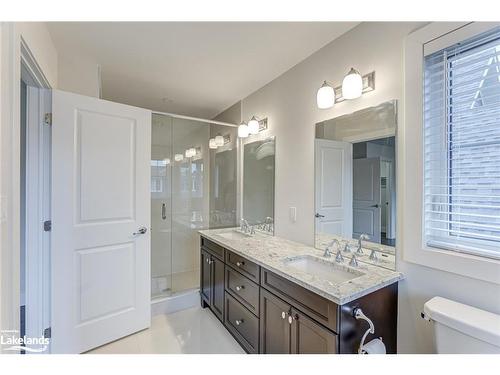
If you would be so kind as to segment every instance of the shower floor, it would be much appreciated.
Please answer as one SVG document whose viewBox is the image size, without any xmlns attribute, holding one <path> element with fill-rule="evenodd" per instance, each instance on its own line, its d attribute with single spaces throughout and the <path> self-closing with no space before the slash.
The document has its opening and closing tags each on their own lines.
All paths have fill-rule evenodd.
<svg viewBox="0 0 500 375">
<path fill-rule="evenodd" d="M 190 271 L 175 273 L 169 275 L 165 275 L 152 278 L 151 292 L 153 298 L 164 297 L 170 296 L 174 293 L 197 288 L 199 287 L 199 269 L 195 269 Z"/>
</svg>

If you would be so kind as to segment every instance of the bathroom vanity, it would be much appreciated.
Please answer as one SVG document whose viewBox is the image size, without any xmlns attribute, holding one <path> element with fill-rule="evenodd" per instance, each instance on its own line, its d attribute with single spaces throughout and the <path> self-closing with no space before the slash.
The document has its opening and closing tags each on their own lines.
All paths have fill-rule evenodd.
<svg viewBox="0 0 500 375">
<path fill-rule="evenodd" d="M 367 336 L 367 342 L 381 336 L 388 353 L 396 353 L 397 335 L 397 301 L 398 281 L 402 279 L 401 273 L 360 262 L 357 267 L 347 266 L 348 254 L 344 263 L 335 263 L 335 257 L 327 258 L 317 249 L 277 237 L 259 233 L 249 236 L 231 229 L 200 230 L 201 240 L 200 294 L 202 307 L 208 307 L 248 353 L 291 353 L 295 354 L 310 353 L 357 353 L 361 338 L 368 328 L 366 321 L 356 319 L 353 314 L 354 309 L 360 308 L 375 324 L 375 334 Z"/>
</svg>

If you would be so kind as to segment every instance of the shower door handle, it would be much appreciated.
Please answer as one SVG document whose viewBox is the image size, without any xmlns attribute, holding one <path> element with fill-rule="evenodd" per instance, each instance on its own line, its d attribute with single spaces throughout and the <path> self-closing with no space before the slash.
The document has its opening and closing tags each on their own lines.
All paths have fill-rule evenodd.
<svg viewBox="0 0 500 375">
<path fill-rule="evenodd" d="M 166 218 L 166 205 L 164 202 L 162 205 L 161 216 L 162 214 L 162 219 L 165 220 Z"/>
</svg>

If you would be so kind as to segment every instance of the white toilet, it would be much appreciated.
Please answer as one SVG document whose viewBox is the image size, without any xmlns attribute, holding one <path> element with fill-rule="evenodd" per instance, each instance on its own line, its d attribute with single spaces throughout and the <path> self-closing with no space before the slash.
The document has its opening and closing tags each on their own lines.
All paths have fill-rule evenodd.
<svg viewBox="0 0 500 375">
<path fill-rule="evenodd" d="M 436 349 L 438 353 L 443 354 L 457 353 L 464 354 L 500 354 L 500 315 L 495 314 L 470 306 L 440 297 L 435 297 L 425 303 L 424 308 L 423 318 L 433 322 L 434 328 Z"/>
</svg>

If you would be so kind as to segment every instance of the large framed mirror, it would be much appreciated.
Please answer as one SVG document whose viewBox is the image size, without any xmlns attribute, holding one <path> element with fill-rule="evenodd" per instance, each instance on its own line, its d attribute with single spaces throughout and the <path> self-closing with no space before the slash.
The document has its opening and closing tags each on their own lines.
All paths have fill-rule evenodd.
<svg viewBox="0 0 500 375">
<path fill-rule="evenodd" d="M 315 246 L 323 250 L 340 240 L 343 251 L 355 253 L 358 260 L 364 261 L 393 269 L 395 268 L 396 216 L 396 149 L 397 101 L 393 100 L 346 115 L 330 119 L 316 124 L 315 143 Z"/>
<path fill-rule="evenodd" d="M 270 234 L 274 234 L 274 217 L 275 175 L 275 137 L 270 137 L 253 141 L 248 141 L 243 144 L 242 193 L 242 218 L 252 225 Z"/>
</svg>

